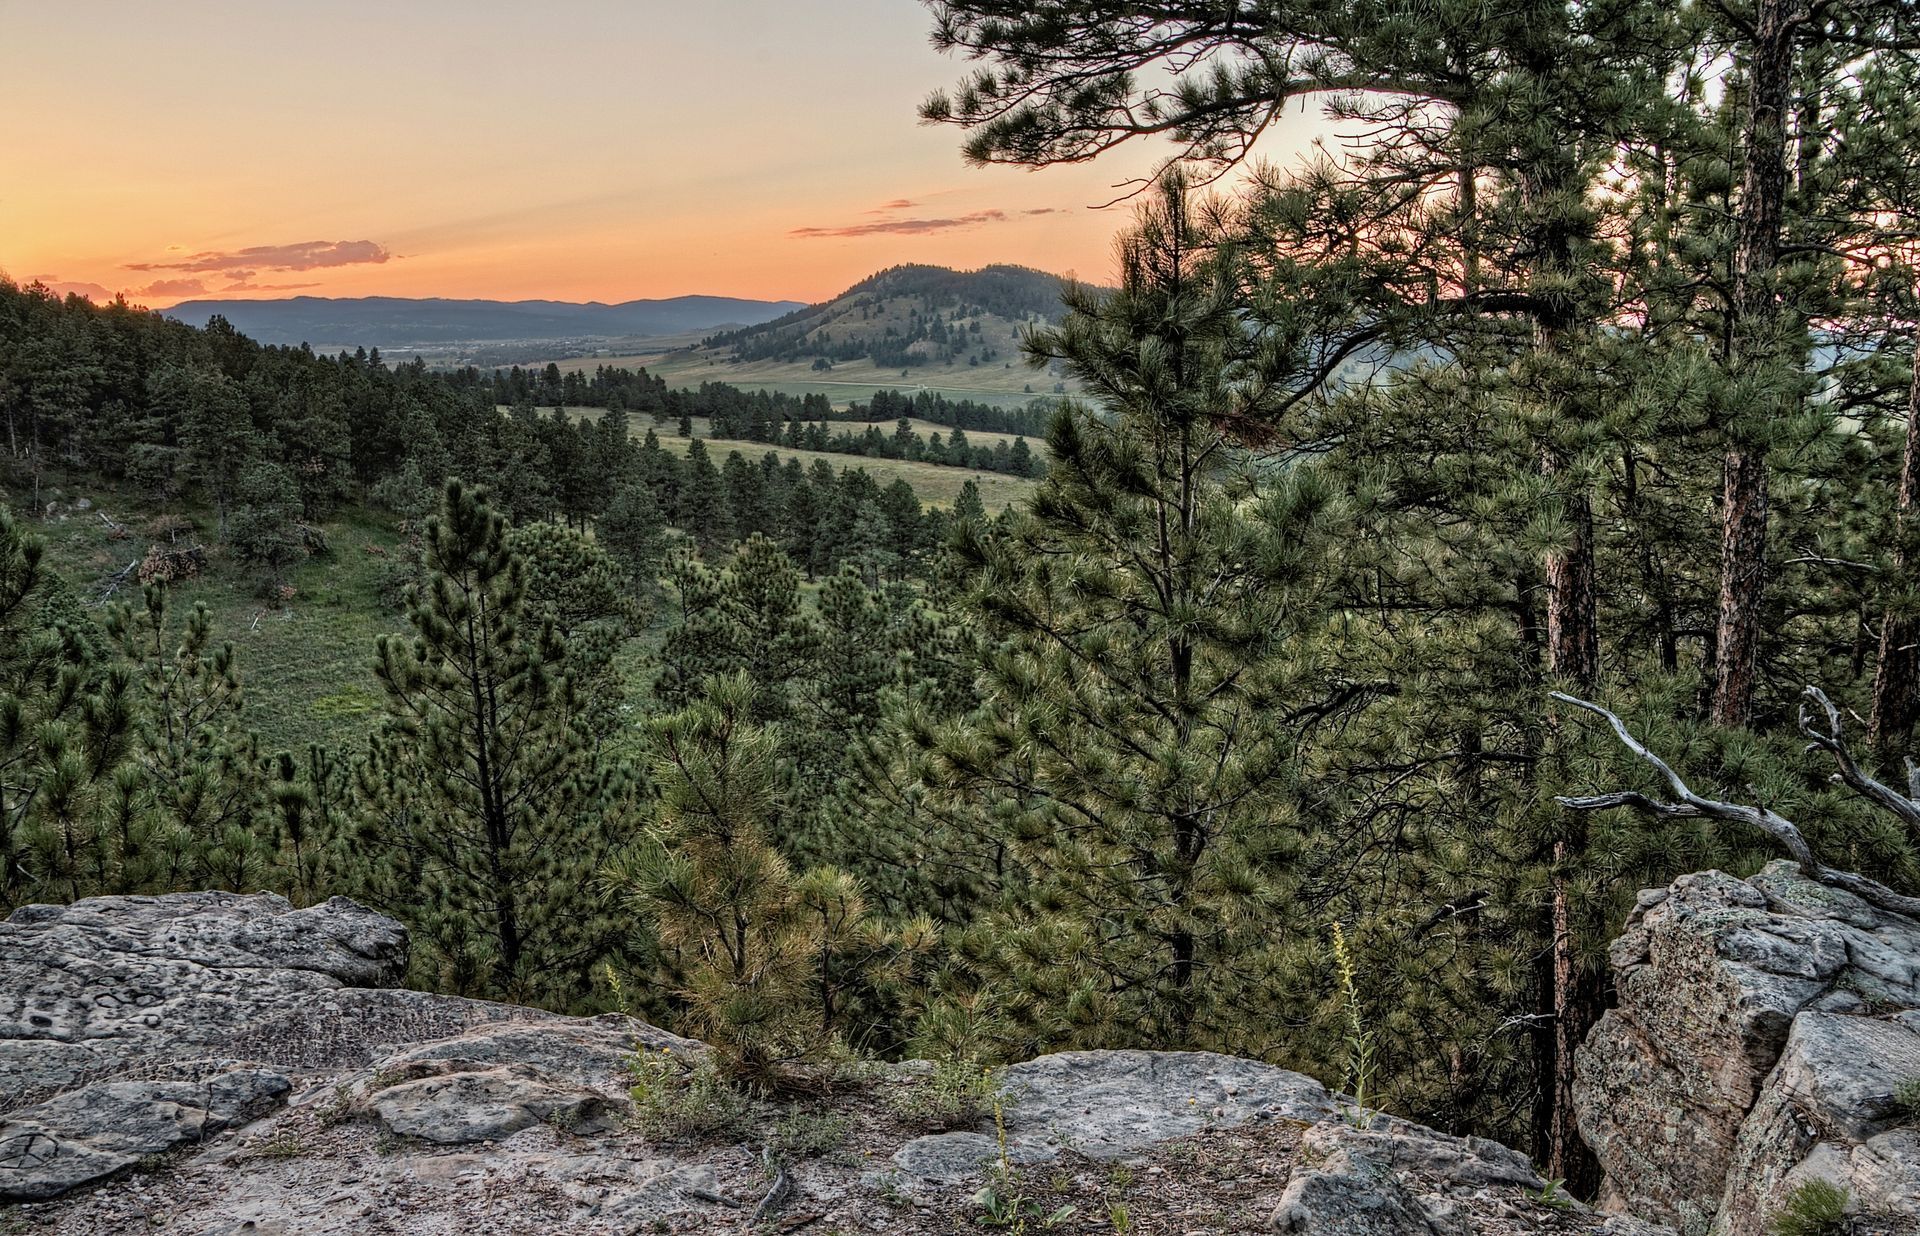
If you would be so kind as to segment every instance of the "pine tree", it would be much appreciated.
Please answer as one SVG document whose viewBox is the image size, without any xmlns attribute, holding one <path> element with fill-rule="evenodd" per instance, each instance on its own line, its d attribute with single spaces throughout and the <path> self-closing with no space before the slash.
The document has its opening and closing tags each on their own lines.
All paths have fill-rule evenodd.
<svg viewBox="0 0 1920 1236">
<path fill-rule="evenodd" d="M 897 935 L 871 919 L 857 884 L 841 873 L 821 869 L 798 876 L 772 841 L 788 811 L 776 740 L 750 718 L 759 711 L 751 682 L 739 674 L 709 681 L 699 700 L 651 725 L 652 779 L 660 789 L 654 820 L 641 842 L 607 867 L 604 879 L 625 909 L 651 928 L 669 964 L 660 976 L 684 1007 L 685 1029 L 716 1047 L 732 1074 L 764 1083 L 819 1055 L 835 1035 L 846 1033 L 852 991 L 877 987 L 901 988 L 911 957 L 931 946 L 931 930 L 923 921 Z"/>
<path fill-rule="evenodd" d="M 203 603 L 192 608 L 183 631 L 172 628 L 166 588 L 149 584 L 139 608 L 120 604 L 110 611 L 107 626 L 134 672 L 140 716 L 132 759 L 140 774 L 141 792 L 163 840 L 170 885 L 249 891 L 268 886 L 275 854 L 265 822 L 265 785 L 257 739 L 242 721 L 243 692 L 231 643 L 215 642 L 210 614 Z"/>
<path fill-rule="evenodd" d="M 1268 999 L 1295 923 L 1289 904 L 1301 839 L 1306 750 L 1318 726 L 1349 713 L 1381 686 L 1347 681 L 1323 659 L 1321 637 L 1331 618 L 1320 580 L 1337 516 L 1331 496 L 1306 464 L 1263 476 L 1217 427 L 1255 414 L 1228 358 L 1246 352 L 1230 274 L 1198 252 L 1182 196 L 1167 193 L 1123 250 L 1123 287 L 1109 299 L 1080 291 L 1063 326 L 1033 337 L 1034 355 L 1063 360 L 1100 402 L 1099 412 L 1063 411 L 1049 438 L 1054 464 L 1030 511 L 1001 539 L 963 522 L 958 533 L 973 564 L 969 606 L 1003 641 L 983 670 L 984 701 L 977 717 L 924 731 L 925 774 L 942 792 L 959 826 L 993 836 L 1018 870 L 1001 881 L 1010 906 L 972 947 L 985 989 L 1022 1022 L 1018 1047 L 1131 1044 L 1270 1051 L 1283 1014 Z M 950 991 L 957 1005 L 979 997 Z"/>
<path fill-rule="evenodd" d="M 977 528 L 985 525 L 988 519 L 977 482 L 970 477 L 962 485 L 952 507 L 952 519 L 956 524 Z"/>
<path fill-rule="evenodd" d="M 345 884 L 343 868 L 349 864 L 337 848 L 344 831 L 339 811 L 348 786 L 347 771 L 332 752 L 318 744 L 309 744 L 304 760 L 286 751 L 277 752 L 269 765 L 266 788 L 275 843 L 276 889 L 298 905 L 313 904 Z"/>
<path fill-rule="evenodd" d="M 218 512 L 221 536 L 225 538 L 227 517 L 243 465 L 254 453 L 257 445 L 249 406 L 243 392 L 233 381 L 217 371 L 195 369 L 178 371 L 172 379 L 182 385 L 185 410 L 181 433 L 191 469 L 205 491 L 212 497 Z"/>
<path fill-rule="evenodd" d="M 621 821 L 603 809 L 612 783 L 581 727 L 581 701 L 568 672 L 568 643 L 554 625 L 527 610 L 525 565 L 507 546 L 505 521 L 480 494 L 450 480 L 441 511 L 426 528 L 427 579 L 408 605 L 414 638 L 381 637 L 374 669 L 388 695 L 388 726 L 375 738 L 357 776 L 359 846 L 373 861 L 358 875 L 369 899 L 415 924 L 440 981 L 460 991 L 567 1004 L 580 1000 L 591 984 L 590 971 L 614 937 L 587 887 Z"/>
<path fill-rule="evenodd" d="M 689 444 L 675 523 L 709 556 L 716 556 L 734 541 L 736 532 L 724 482 L 708 454 L 704 441 L 696 439 Z"/>
<path fill-rule="evenodd" d="M 691 701 L 707 678 L 743 671 L 754 688 L 755 721 L 763 723 L 786 717 L 793 706 L 793 685 L 809 672 L 818 638 L 815 623 L 804 606 L 797 569 L 775 543 L 756 535 L 743 542 L 723 570 L 715 571 L 686 554 L 673 557 L 665 580 L 676 601 L 676 621 L 662 639 L 662 671 L 654 684 L 657 698 L 679 706 Z"/>
<path fill-rule="evenodd" d="M 638 598 L 651 592 L 666 549 L 665 519 L 652 487 L 643 481 L 632 481 L 620 487 L 596 527 L 598 539 L 623 572 L 630 595 Z"/>
<path fill-rule="evenodd" d="M 882 690 L 896 680 L 900 669 L 888 612 L 878 596 L 849 565 L 824 581 L 817 600 L 818 635 L 813 670 L 801 686 L 808 704 L 805 713 L 820 733 L 830 772 L 817 780 L 823 790 L 838 778 L 839 754 L 847 745 L 870 730 L 879 717 Z"/>
<path fill-rule="evenodd" d="M 780 542 L 791 558 L 802 567 L 808 582 L 813 582 L 824 568 L 826 546 L 820 535 L 821 511 L 819 498 L 811 477 L 803 475 L 789 486 L 785 507 Z"/>
<path fill-rule="evenodd" d="M 301 488 L 282 466 L 258 459 L 245 466 L 234 489 L 235 508 L 227 530 L 227 538 L 238 556 L 265 569 L 268 586 L 277 587 L 284 578 L 286 568 L 306 555 L 307 542 L 298 521 L 302 510 Z"/>
<path fill-rule="evenodd" d="M 121 667 L 102 667 L 86 638 L 82 616 L 62 602 L 62 587 L 43 564 L 44 543 L 19 527 L 10 511 L 0 506 L 0 906 L 11 907 L 33 900 L 70 900 L 96 892 L 141 890 L 153 886 L 147 864 L 148 822 L 129 814 L 124 764 L 133 726 L 131 676 Z"/>
<path fill-rule="evenodd" d="M 730 452 L 722 467 L 722 477 L 727 496 L 728 509 L 735 534 L 743 539 L 754 535 L 769 536 L 773 534 L 774 522 L 769 504 L 765 477 L 760 468 L 748 462 L 739 451 Z"/>
</svg>

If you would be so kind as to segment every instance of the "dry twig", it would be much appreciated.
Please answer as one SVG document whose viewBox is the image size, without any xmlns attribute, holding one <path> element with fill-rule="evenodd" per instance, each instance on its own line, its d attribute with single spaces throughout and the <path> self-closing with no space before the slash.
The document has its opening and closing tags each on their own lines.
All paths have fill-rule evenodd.
<svg viewBox="0 0 1920 1236">
<path fill-rule="evenodd" d="M 1739 824 L 1761 830 L 1782 843 L 1807 879 L 1851 893 L 1879 909 L 1920 918 L 1920 898 L 1900 894 L 1874 880 L 1820 864 L 1798 826 L 1769 808 L 1715 800 L 1695 793 L 1670 765 L 1635 738 L 1621 718 L 1601 705 L 1554 691 L 1552 698 L 1605 718 L 1622 745 L 1661 774 L 1674 795 L 1674 801 L 1662 801 L 1631 790 L 1598 795 L 1555 798 L 1562 806 L 1582 812 L 1626 807 L 1659 819 L 1706 819 Z M 1839 765 L 1838 779 L 1883 808 L 1894 812 L 1911 826 L 1920 827 L 1920 804 L 1887 788 L 1861 771 L 1845 744 L 1841 712 L 1818 688 L 1807 688 L 1800 713 L 1800 731 L 1809 738 L 1811 747 L 1827 751 Z M 1816 703 L 1826 715 L 1827 729 L 1817 730 L 1807 704 Z M 1910 763 L 1910 779 L 1917 776 Z"/>
</svg>

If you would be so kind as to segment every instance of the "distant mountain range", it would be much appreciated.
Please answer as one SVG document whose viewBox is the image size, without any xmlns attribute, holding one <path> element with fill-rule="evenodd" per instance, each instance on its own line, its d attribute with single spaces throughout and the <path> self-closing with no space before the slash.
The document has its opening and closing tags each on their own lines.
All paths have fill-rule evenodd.
<svg viewBox="0 0 1920 1236">
<path fill-rule="evenodd" d="M 801 302 L 756 300 L 698 295 L 610 304 L 543 300 L 507 301 L 377 297 L 337 298 L 302 296 L 283 299 L 185 301 L 165 311 L 167 317 L 201 327 L 215 314 L 223 317 L 241 332 L 267 344 L 376 347 L 393 350 L 416 345 L 467 342 L 668 336 L 765 323 L 806 307 Z"/>
</svg>

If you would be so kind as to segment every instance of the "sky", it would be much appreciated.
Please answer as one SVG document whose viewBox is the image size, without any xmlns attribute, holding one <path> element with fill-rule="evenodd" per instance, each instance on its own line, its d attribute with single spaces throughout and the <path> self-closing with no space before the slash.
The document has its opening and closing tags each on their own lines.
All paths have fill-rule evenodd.
<svg viewBox="0 0 1920 1236">
<path fill-rule="evenodd" d="M 118 291 L 154 308 L 193 298 L 384 295 L 615 301 L 694 294 L 819 301 L 886 266 L 917 261 L 966 268 L 1007 261 L 1100 282 L 1111 274 L 1114 236 L 1132 215 L 1114 187 L 1149 171 L 1166 148 L 1124 148 L 1092 164 L 1036 170 L 966 167 L 958 129 L 920 124 L 916 105 L 969 67 L 929 47 L 930 15 L 916 0 L 548 0 L 514 3 L 497 0 L 0 1 L 0 272 L 104 298 Z M 1314 135 L 1304 116 L 1279 125 L 1261 152 L 1284 162 Z"/>
</svg>

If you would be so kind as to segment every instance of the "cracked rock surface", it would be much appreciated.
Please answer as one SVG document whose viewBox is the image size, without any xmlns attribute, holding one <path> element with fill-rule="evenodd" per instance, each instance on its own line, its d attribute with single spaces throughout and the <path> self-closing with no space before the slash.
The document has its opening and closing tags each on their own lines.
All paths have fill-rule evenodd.
<svg viewBox="0 0 1920 1236">
<path fill-rule="evenodd" d="M 981 1231 L 986 1184 L 1034 1230 L 1111 1233 L 1119 1206 L 1132 1233 L 1192 1236 L 1271 1230 L 1338 1236 L 1649 1236 L 1654 1230 L 1540 1197 L 1542 1183 L 1523 1155 L 1493 1143 L 1449 1136 L 1375 1112 L 1360 1112 L 1309 1077 L 1255 1061 L 1199 1052 L 1095 1051 L 1048 1055 L 1000 1070 L 1001 1109 L 952 1114 L 931 1098 L 929 1064 L 868 1065 L 790 1099 L 759 1098 L 695 1133 L 692 1108 L 650 1120 L 628 1093 L 636 1050 L 690 1068 L 707 1049 L 626 1017 L 578 1018 L 393 988 L 405 971 L 408 941 L 400 925 L 343 899 L 301 910 L 276 897 L 206 893 L 24 908 L 0 930 L 0 1218 L 51 1236 L 165 1230 L 216 1236 L 548 1236 L 749 1230 L 944 1236 Z"/>
<path fill-rule="evenodd" d="M 1578 1054 L 1575 1099 L 1580 1128 L 1607 1173 L 1603 1206 L 1668 1223 L 1686 1236 L 1761 1236 L 1797 1189 L 1816 1178 L 1844 1187 L 1857 1230 L 1890 1235 L 1920 1232 L 1920 1117 L 1895 1096 L 1901 1085 L 1920 1077 L 1920 923 L 1875 909 L 1849 894 L 1805 880 L 1791 862 L 1775 862 L 1747 881 L 1714 870 L 1682 877 L 1665 889 L 1645 891 L 1610 953 L 1619 1005 L 1604 1016 Z"/>
</svg>

